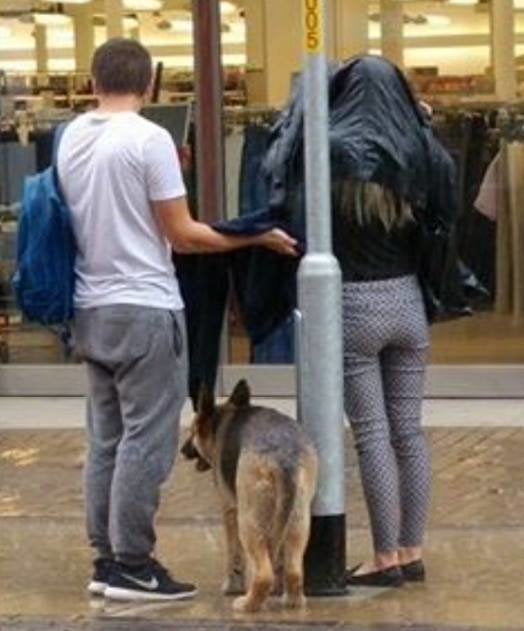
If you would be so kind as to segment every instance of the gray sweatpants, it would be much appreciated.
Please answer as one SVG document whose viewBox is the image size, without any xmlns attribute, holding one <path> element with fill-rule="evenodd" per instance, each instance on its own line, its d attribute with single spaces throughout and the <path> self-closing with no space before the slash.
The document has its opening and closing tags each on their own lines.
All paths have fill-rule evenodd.
<svg viewBox="0 0 524 631">
<path fill-rule="evenodd" d="M 355 438 L 359 459 L 362 481 L 370 518 L 375 552 L 390 552 L 402 547 L 414 547 L 422 544 L 429 510 L 431 479 L 430 454 L 421 425 L 421 412 L 429 338 L 428 327 L 420 289 L 415 277 L 402 277 L 393 280 L 344 284 L 343 290 L 345 407 Z"/>
<path fill-rule="evenodd" d="M 180 413 L 187 395 L 187 362 L 184 313 L 130 305 L 116 305 L 76 311 L 74 326 L 75 351 L 86 362 L 89 386 L 87 428 L 89 448 L 85 472 L 85 495 L 89 541 L 102 557 L 115 556 L 118 560 L 131 564 L 142 564 L 152 554 L 155 543 L 154 518 L 159 505 L 160 487 L 171 471 L 177 449 Z"/>
</svg>

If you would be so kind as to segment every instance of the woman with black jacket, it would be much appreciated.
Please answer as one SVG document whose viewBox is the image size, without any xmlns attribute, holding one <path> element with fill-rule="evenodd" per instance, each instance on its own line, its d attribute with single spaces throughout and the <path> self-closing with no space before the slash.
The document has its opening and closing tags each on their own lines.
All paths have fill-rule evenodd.
<svg viewBox="0 0 524 631">
<path fill-rule="evenodd" d="M 429 325 L 418 275 L 421 252 L 421 224 L 425 213 L 434 215 L 442 197 L 451 196 L 440 220 L 451 221 L 455 210 L 453 199 L 453 169 L 451 161 L 433 137 L 427 123 L 427 114 L 415 99 L 406 80 L 397 68 L 383 58 L 363 57 L 351 62 L 331 84 L 331 131 L 333 248 L 341 266 L 343 282 L 344 379 L 345 407 L 354 434 L 373 538 L 374 558 L 348 571 L 347 582 L 352 585 L 399 586 L 406 580 L 424 581 L 423 544 L 430 503 L 431 477 L 430 453 L 422 427 L 421 414 L 429 346 Z"/>
<path fill-rule="evenodd" d="M 420 421 L 429 344 L 429 315 L 446 304 L 439 303 L 440 275 L 433 264 L 432 288 L 421 273 L 428 259 L 430 235 L 449 236 L 457 213 L 454 163 L 430 130 L 428 111 L 419 104 L 401 71 L 384 58 L 363 55 L 331 69 L 329 81 L 329 132 L 332 190 L 333 250 L 341 265 L 343 284 L 344 372 L 345 407 L 354 434 L 373 537 L 374 559 L 346 572 L 349 585 L 400 586 L 405 580 L 424 581 L 423 544 L 430 503 L 431 475 L 430 454 Z M 303 215 L 303 100 L 300 86 L 292 101 L 274 129 L 274 139 L 265 162 L 271 186 L 270 203 L 274 210 L 288 209 L 292 221 Z"/>
</svg>

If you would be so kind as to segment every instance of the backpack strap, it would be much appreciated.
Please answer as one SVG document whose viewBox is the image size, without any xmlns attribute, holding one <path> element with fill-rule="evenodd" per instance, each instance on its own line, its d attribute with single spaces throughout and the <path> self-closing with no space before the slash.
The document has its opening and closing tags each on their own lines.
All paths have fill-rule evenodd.
<svg viewBox="0 0 524 631">
<path fill-rule="evenodd" d="M 61 342 L 63 351 L 66 358 L 71 357 L 73 352 L 71 326 L 69 322 L 65 322 L 57 326 L 53 326 L 47 327 L 54 333 L 57 335 Z M 58 170 L 58 151 L 62 137 L 69 123 L 70 122 L 61 122 L 55 129 L 53 140 L 52 157 L 52 166 L 56 183 L 59 191 L 63 195 L 60 184 Z"/>
<path fill-rule="evenodd" d="M 63 122 L 58 125 L 55 129 L 53 140 L 52 157 L 52 163 L 53 175 L 56 187 L 62 196 L 63 196 L 58 170 L 58 152 L 61 140 L 64 132 L 69 123 L 67 122 Z"/>
</svg>

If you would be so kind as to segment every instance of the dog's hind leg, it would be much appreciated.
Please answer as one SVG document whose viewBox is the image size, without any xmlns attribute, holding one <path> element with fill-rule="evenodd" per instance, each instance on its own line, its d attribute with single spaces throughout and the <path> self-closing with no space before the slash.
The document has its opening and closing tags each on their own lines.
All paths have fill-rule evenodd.
<svg viewBox="0 0 524 631">
<path fill-rule="evenodd" d="M 298 608 L 305 605 L 305 599 L 303 591 L 304 578 L 303 573 L 303 560 L 309 537 L 310 518 L 309 511 L 309 505 L 304 504 L 307 508 L 307 512 L 304 510 L 297 510 L 292 516 L 284 545 L 284 604 L 289 607 L 294 608 Z M 298 504 L 302 503 L 301 499 L 298 499 Z"/>
<path fill-rule="evenodd" d="M 236 611 L 247 612 L 254 612 L 258 611 L 271 592 L 274 580 L 273 570 L 270 556 L 264 533 L 255 528 L 248 528 L 248 530 L 241 538 L 245 549 L 247 558 L 250 565 L 250 582 L 248 588 L 247 594 L 238 598 L 234 601 L 233 606 Z"/>
<path fill-rule="evenodd" d="M 264 462 L 249 454 L 244 461 L 239 463 L 237 496 L 238 500 L 238 520 L 240 540 L 243 547 L 246 559 L 250 567 L 248 591 L 246 595 L 235 600 L 233 606 L 236 611 L 247 612 L 254 612 L 258 611 L 271 592 L 274 582 L 274 575 L 271 554 L 271 541 L 272 519 L 275 508 L 275 487 L 273 471 Z"/>
<path fill-rule="evenodd" d="M 271 556 L 275 579 L 273 589 L 270 595 L 277 596 L 282 596 L 284 589 L 284 558 L 282 542 L 279 542 L 278 546 L 273 542 L 271 549 Z"/>
<path fill-rule="evenodd" d="M 304 556 L 309 538 L 311 517 L 311 502 L 316 488 L 316 459 L 312 458 L 305 468 L 301 466 L 297 472 L 297 492 L 293 509 L 286 533 L 284 544 L 284 603 L 286 607 L 297 608 L 305 606 L 304 585 Z"/>
</svg>

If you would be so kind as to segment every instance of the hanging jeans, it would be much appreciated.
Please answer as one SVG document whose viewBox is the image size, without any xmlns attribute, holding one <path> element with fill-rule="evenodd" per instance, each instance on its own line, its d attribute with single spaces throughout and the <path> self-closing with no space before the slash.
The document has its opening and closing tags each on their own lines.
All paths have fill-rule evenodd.
<svg viewBox="0 0 524 631">
<path fill-rule="evenodd" d="M 270 129 L 262 126 L 248 126 L 245 130 L 245 134 L 240 175 L 239 206 L 240 215 L 250 214 L 268 208 L 269 192 L 268 183 L 262 171 L 262 164 L 270 137 Z M 289 318 L 283 325 L 271 334 L 263 341 L 254 345 L 252 359 L 255 364 L 288 364 L 294 362 L 294 327 L 293 318 Z"/>
<path fill-rule="evenodd" d="M 269 142 L 270 132 L 268 128 L 260 126 L 248 126 L 245 130 L 241 161 L 239 195 L 239 216 L 245 215 L 268 208 L 269 193 L 268 186 L 262 171 L 262 162 Z"/>
</svg>

